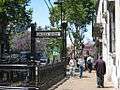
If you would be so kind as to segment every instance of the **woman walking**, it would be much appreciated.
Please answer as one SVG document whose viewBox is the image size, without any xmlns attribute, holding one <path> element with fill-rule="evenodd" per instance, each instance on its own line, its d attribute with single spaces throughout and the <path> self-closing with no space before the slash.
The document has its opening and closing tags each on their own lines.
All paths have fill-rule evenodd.
<svg viewBox="0 0 120 90">
<path fill-rule="evenodd" d="M 79 78 L 80 76 L 80 80 L 82 78 L 84 69 L 84 60 L 81 55 L 80 58 L 78 60 L 79 70 L 80 74 Z"/>
</svg>

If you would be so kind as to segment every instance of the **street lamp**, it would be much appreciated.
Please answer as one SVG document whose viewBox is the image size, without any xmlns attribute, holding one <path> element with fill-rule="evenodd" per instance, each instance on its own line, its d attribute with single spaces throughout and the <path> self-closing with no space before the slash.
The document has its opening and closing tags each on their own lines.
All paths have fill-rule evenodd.
<svg viewBox="0 0 120 90">
<path fill-rule="evenodd" d="M 63 0 L 59 0 L 56 2 L 53 3 L 56 4 L 57 4 L 61 6 L 61 26 L 63 38 L 63 44 L 62 55 L 62 59 L 64 59 L 65 61 L 67 54 L 67 50 L 66 45 L 67 47 L 66 40 L 66 34 L 67 22 L 63 20 L 63 10 L 62 6 L 63 4 Z"/>
<path fill-rule="evenodd" d="M 58 0 L 55 2 L 53 3 L 61 6 L 61 28 L 62 26 L 62 17 L 63 19 L 62 14 L 62 10 L 63 12 L 62 6 L 63 0 Z"/>
<path fill-rule="evenodd" d="M 32 75 L 31 74 L 33 82 L 35 79 L 35 82 L 37 78 L 36 75 L 37 77 L 36 73 L 35 60 L 35 51 L 36 53 L 35 48 L 35 41 L 36 31 L 35 33 L 36 27 L 36 23 L 32 23 L 31 26 L 31 58 L 30 56 L 31 59 L 30 64 L 34 67 L 31 69 Z"/>
<path fill-rule="evenodd" d="M 61 24 L 63 31 L 63 51 L 64 49 L 63 54 L 63 56 L 66 60 L 67 52 L 67 47 L 66 34 L 67 22 L 66 21 L 62 21 L 62 26 Z"/>
</svg>

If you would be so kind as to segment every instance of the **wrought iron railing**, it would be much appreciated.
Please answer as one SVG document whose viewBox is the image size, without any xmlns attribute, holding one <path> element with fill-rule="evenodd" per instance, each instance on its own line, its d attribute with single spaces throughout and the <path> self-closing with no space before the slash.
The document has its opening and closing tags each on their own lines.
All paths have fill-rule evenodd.
<svg viewBox="0 0 120 90">
<path fill-rule="evenodd" d="M 41 90 L 46 90 L 52 86 L 65 77 L 66 71 L 66 67 L 65 69 L 66 63 L 66 61 L 62 62 L 60 62 L 53 64 L 41 66 L 39 65 L 35 65 L 19 64 L 0 64 L 0 88 L 7 87 L 20 87 L 18 88 L 22 87 L 27 88 L 25 87 L 32 88 L 39 88 Z"/>
</svg>

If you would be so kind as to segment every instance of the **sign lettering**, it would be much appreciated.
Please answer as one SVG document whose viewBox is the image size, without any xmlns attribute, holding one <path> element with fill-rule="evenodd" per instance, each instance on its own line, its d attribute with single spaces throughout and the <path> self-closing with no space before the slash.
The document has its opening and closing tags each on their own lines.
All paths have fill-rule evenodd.
<svg viewBox="0 0 120 90">
<path fill-rule="evenodd" d="M 37 31 L 36 33 L 36 37 L 60 37 L 61 35 L 61 31 Z"/>
</svg>

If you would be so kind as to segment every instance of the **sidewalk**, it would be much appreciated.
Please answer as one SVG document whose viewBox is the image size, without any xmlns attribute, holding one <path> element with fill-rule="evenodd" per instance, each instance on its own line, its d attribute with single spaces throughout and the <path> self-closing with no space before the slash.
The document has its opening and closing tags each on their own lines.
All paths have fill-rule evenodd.
<svg viewBox="0 0 120 90">
<path fill-rule="evenodd" d="M 89 74 L 87 70 L 86 72 L 83 73 L 83 78 L 81 79 L 78 77 L 79 73 L 75 73 L 78 74 L 74 77 L 71 77 L 61 85 L 59 86 L 57 86 L 59 87 L 54 90 L 114 90 L 113 86 L 112 88 L 112 83 L 108 82 L 107 83 L 105 82 L 104 86 L 106 87 L 104 88 L 96 88 L 96 75 L 94 70 L 90 75 L 90 72 Z"/>
</svg>

